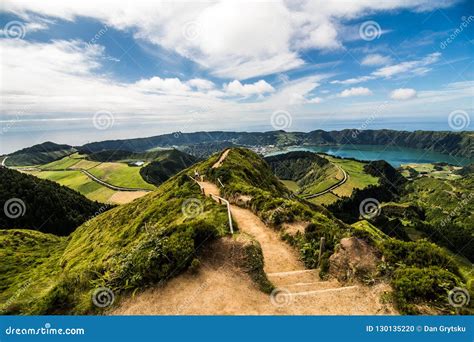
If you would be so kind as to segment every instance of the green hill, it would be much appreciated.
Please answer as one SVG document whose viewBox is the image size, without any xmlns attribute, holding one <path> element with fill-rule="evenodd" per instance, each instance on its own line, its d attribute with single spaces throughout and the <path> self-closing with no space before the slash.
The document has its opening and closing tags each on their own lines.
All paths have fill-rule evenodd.
<svg viewBox="0 0 474 342">
<path fill-rule="evenodd" d="M 49 163 L 62 158 L 75 152 L 75 148 L 69 145 L 62 145 L 56 144 L 52 142 L 45 142 L 34 146 L 17 151 L 9 155 L 8 158 L 4 163 L 8 166 L 27 166 L 43 164 Z"/>
<path fill-rule="evenodd" d="M 154 160 L 142 168 L 140 170 L 140 174 L 145 181 L 155 185 L 159 185 L 180 171 L 191 166 L 197 162 L 197 158 L 183 152 L 176 150 L 171 150 L 167 151 L 162 151 L 155 156 Z"/>
<path fill-rule="evenodd" d="M 464 286 L 464 280 L 455 261 L 440 248 L 424 240 L 408 242 L 389 237 L 380 231 L 377 226 L 364 221 L 350 226 L 339 220 L 328 210 L 296 197 L 282 184 L 265 161 L 256 154 L 244 148 L 232 148 L 219 167 L 213 167 L 222 154 L 217 154 L 181 172 L 159 186 L 157 190 L 131 203 L 114 208 L 93 218 L 79 227 L 66 239 L 24 230 L 0 231 L 0 259 L 8 261 L 1 266 L 0 279 L 0 300 L 2 312 L 13 314 L 70 314 L 101 313 L 90 301 L 96 288 L 107 287 L 115 293 L 116 301 L 148 286 L 161 284 L 190 267 L 210 241 L 228 234 L 227 209 L 208 197 L 202 196 L 199 188 L 190 177 L 196 168 L 205 179 L 221 186 L 221 195 L 240 206 L 249 208 L 265 222 L 269 229 L 281 231 L 281 237 L 295 247 L 307 268 L 318 268 L 322 277 L 328 277 L 331 255 L 337 251 L 342 238 L 357 237 L 374 247 L 379 255 L 377 269 L 372 272 L 359 268 L 355 274 L 358 280 L 370 284 L 388 280 L 395 290 L 391 298 L 402 313 L 420 313 L 419 308 L 428 305 L 438 312 L 455 313 L 447 301 L 446 292 L 456 286 Z M 286 234 L 284 224 L 305 222 L 305 228 L 296 234 Z M 319 257 L 321 237 L 325 239 L 324 253 Z"/>
<path fill-rule="evenodd" d="M 0 256 L 9 255 L 8 263 L 2 263 L 3 270 L 0 274 L 0 283 L 5 285 L 0 295 L 0 302 L 4 303 L 14 293 L 25 286 L 24 295 L 13 298 L 3 310 L 8 313 L 39 314 L 70 313 L 90 313 L 97 309 L 91 302 L 91 294 L 97 287 L 106 286 L 112 289 L 117 296 L 147 285 L 167 280 L 189 266 L 200 248 L 216 237 L 223 236 L 228 231 L 227 214 L 224 207 L 220 206 L 210 199 L 202 197 L 196 184 L 185 175 L 181 174 L 168 181 L 156 191 L 131 203 L 115 208 L 95 217 L 78 228 L 67 240 L 57 239 L 40 233 L 27 231 L 0 231 L 3 237 L 0 241 Z M 49 258 L 36 259 L 34 255 L 46 255 L 50 254 Z M 6 278 L 11 279 L 12 274 L 17 274 L 14 279 L 4 283 Z M 34 267 L 23 267 L 29 263 L 34 263 Z M 28 240 L 28 246 L 21 240 Z M 29 260 L 24 260 L 26 253 Z M 42 242 L 48 240 L 47 244 Z"/>
<path fill-rule="evenodd" d="M 31 229 L 63 236 L 68 235 L 77 227 L 98 213 L 108 210 L 109 206 L 90 201 L 82 195 L 75 191 L 51 181 L 45 180 L 10 169 L 0 167 L 0 202 L 4 208 L 0 216 L 0 228 L 6 229 L 17 228 Z"/>
</svg>

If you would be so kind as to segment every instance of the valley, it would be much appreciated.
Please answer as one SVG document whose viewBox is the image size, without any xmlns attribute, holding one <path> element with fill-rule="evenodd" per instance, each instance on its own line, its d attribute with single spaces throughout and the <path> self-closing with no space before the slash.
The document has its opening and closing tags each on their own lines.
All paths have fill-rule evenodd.
<svg viewBox="0 0 474 342">
<path fill-rule="evenodd" d="M 0 308 L 5 313 L 38 314 L 64 313 L 83 314 L 289 314 L 413 314 L 454 313 L 443 293 L 456 286 L 472 287 L 474 278 L 470 268 L 472 257 L 472 225 L 472 174 L 470 167 L 451 166 L 447 164 L 412 164 L 396 169 L 384 161 L 362 161 L 303 151 L 273 154 L 263 158 L 245 147 L 224 148 L 203 161 L 173 149 L 142 152 L 116 151 L 85 152 L 78 148 L 70 154 L 42 164 L 4 168 L 0 171 L 20 176 L 66 186 L 68 190 L 111 205 L 103 209 L 97 201 L 96 209 L 77 220 L 66 238 L 44 233 L 44 228 L 32 226 L 17 227 L 1 230 L 0 255 L 9 261 L 3 266 L 0 298 L 8 304 Z M 90 301 L 90 293 L 99 286 L 109 288 L 116 296 L 115 305 L 105 309 L 94 307 Z M 375 215 L 361 211 L 360 202 L 368 198 L 377 200 L 377 211 Z M 412 288 L 421 275 L 427 287 L 422 292 L 413 292 Z M 29 221 L 37 220 L 31 212 L 27 211 Z M 219 196 L 229 202 L 230 213 Z M 3 195 L 22 197 L 20 192 Z"/>
</svg>

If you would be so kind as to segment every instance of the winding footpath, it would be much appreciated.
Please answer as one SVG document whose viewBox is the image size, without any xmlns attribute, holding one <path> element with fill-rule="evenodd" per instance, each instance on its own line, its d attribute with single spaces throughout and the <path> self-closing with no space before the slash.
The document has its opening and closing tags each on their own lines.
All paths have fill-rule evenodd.
<svg viewBox="0 0 474 342">
<path fill-rule="evenodd" d="M 225 237 L 216 241 L 208 247 L 207 254 L 202 257 L 202 264 L 197 274 L 187 272 L 171 279 L 165 285 L 154 287 L 127 299 L 111 312 L 112 315 L 225 315 L 319 315 L 384 314 L 396 313 L 392 308 L 379 302 L 379 298 L 384 291 L 389 290 L 386 285 L 370 287 L 356 285 L 342 286 L 335 280 L 323 281 L 318 277 L 318 270 L 306 269 L 293 248 L 281 239 L 277 231 L 267 226 L 251 210 L 230 204 L 231 216 L 238 225 L 239 231 L 250 235 L 258 241 L 262 249 L 264 261 L 264 270 L 268 278 L 277 288 L 270 296 L 260 291 L 246 273 L 232 264 L 233 237 Z M 214 183 L 193 179 L 199 185 L 204 195 L 210 196 L 216 201 L 221 192 Z M 230 151 L 226 150 L 212 167 L 217 168 L 221 166 Z"/>
</svg>

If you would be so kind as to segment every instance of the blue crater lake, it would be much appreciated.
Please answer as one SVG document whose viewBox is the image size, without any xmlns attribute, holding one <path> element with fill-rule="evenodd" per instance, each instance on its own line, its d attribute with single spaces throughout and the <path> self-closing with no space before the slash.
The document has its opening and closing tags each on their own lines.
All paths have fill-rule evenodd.
<svg viewBox="0 0 474 342">
<path fill-rule="evenodd" d="M 289 147 L 282 151 L 270 153 L 269 155 L 273 155 L 293 151 L 307 151 L 327 154 L 344 158 L 354 158 L 360 160 L 365 160 L 369 161 L 376 160 L 385 160 L 393 166 L 398 167 L 403 164 L 416 163 L 422 163 L 445 162 L 455 165 L 462 166 L 472 163 L 474 161 L 466 157 L 453 156 L 437 152 L 420 149 L 406 148 L 394 146 L 372 145 L 342 145 L 338 146 L 299 146 Z"/>
</svg>

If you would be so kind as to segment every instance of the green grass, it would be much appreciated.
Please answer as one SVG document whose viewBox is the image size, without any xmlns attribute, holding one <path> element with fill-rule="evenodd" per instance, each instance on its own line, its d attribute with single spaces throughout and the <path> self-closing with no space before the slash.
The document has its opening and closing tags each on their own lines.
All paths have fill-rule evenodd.
<svg viewBox="0 0 474 342">
<path fill-rule="evenodd" d="M 53 170 L 62 170 L 73 167 L 75 165 L 79 162 L 81 161 L 81 157 L 78 153 L 74 153 L 74 154 L 65 157 L 59 160 L 55 161 L 42 165 L 39 167 L 40 169 Z"/>
<path fill-rule="evenodd" d="M 53 181 L 77 191 L 87 197 L 88 199 L 104 203 L 109 202 L 109 199 L 117 192 L 115 191 L 103 186 L 92 180 L 80 171 L 26 171 L 30 174 L 43 179 L 47 179 Z"/>
<path fill-rule="evenodd" d="M 329 205 L 335 202 L 340 199 L 340 198 L 334 195 L 334 194 L 330 192 L 328 193 L 327 193 L 317 197 L 309 199 L 308 201 L 309 201 L 312 203 L 320 205 Z"/>
<path fill-rule="evenodd" d="M 339 166 L 347 172 L 349 177 L 347 181 L 342 185 L 334 190 L 333 192 L 337 195 L 341 197 L 347 196 L 347 197 L 351 195 L 354 189 L 362 189 L 370 185 L 374 185 L 378 184 L 379 179 L 364 172 L 364 167 L 365 163 L 357 161 L 345 159 L 340 159 L 325 155 L 324 157 L 328 159 L 331 162 Z"/>
<path fill-rule="evenodd" d="M 66 246 L 67 239 L 58 237 L 54 235 L 30 230 L 0 230 L 0 258 L 2 261 L 0 264 L 0 304 L 0 314 L 26 306 L 38 297 L 46 294 L 56 282 L 61 273 L 59 259 Z"/>
<path fill-rule="evenodd" d="M 428 176 L 441 179 L 445 179 L 452 180 L 459 179 L 462 177 L 454 173 L 454 171 L 460 170 L 462 167 L 446 165 L 442 166 L 439 166 L 440 170 L 436 170 L 434 164 L 430 163 L 412 163 L 410 164 L 405 164 L 401 165 L 402 173 L 405 177 L 409 177 L 410 175 L 408 168 L 411 168 L 420 173 L 426 173 L 422 176 Z"/>
<path fill-rule="evenodd" d="M 113 185 L 125 187 L 147 189 L 152 190 L 157 188 L 155 186 L 144 181 L 140 174 L 140 168 L 138 167 L 129 166 L 124 163 L 110 163 L 106 162 L 87 170 L 92 174 L 102 180 Z"/>
<path fill-rule="evenodd" d="M 91 303 L 91 295 L 96 287 L 105 286 L 113 290 L 118 301 L 121 295 L 173 277 L 188 267 L 201 247 L 216 237 L 222 236 L 228 232 L 227 213 L 224 206 L 219 205 L 211 199 L 202 197 L 196 184 L 184 175 L 178 175 L 165 183 L 156 191 L 131 203 L 118 207 L 97 216 L 79 227 L 66 239 L 61 239 L 40 233 L 24 230 L 19 233 L 20 238 L 14 235 L 15 231 L 0 231 L 2 235 L 0 253 L 2 260 L 1 276 L 11 280 L 2 281 L 2 290 L 0 294 L 1 301 L 7 300 L 4 310 L 9 313 L 22 314 L 54 314 L 63 313 L 74 314 L 95 313 L 100 311 Z M 185 215 L 182 210 L 185 200 L 194 199 L 198 201 L 200 210 L 195 211 L 196 215 Z M 28 243 L 23 242 L 28 234 L 33 234 L 36 242 Z M 24 286 L 27 279 L 32 283 L 28 286 Z M 21 296 L 14 295 L 22 288 Z"/>
<path fill-rule="evenodd" d="M 316 193 L 323 191 L 339 182 L 339 181 L 343 179 L 343 175 L 341 171 L 333 164 L 327 164 L 317 171 L 318 175 L 313 183 L 304 187 L 301 192 L 302 195 L 308 195 Z"/>
<path fill-rule="evenodd" d="M 294 192 L 297 192 L 300 188 L 296 182 L 291 180 L 281 180 L 282 183 L 290 190 Z"/>
</svg>

